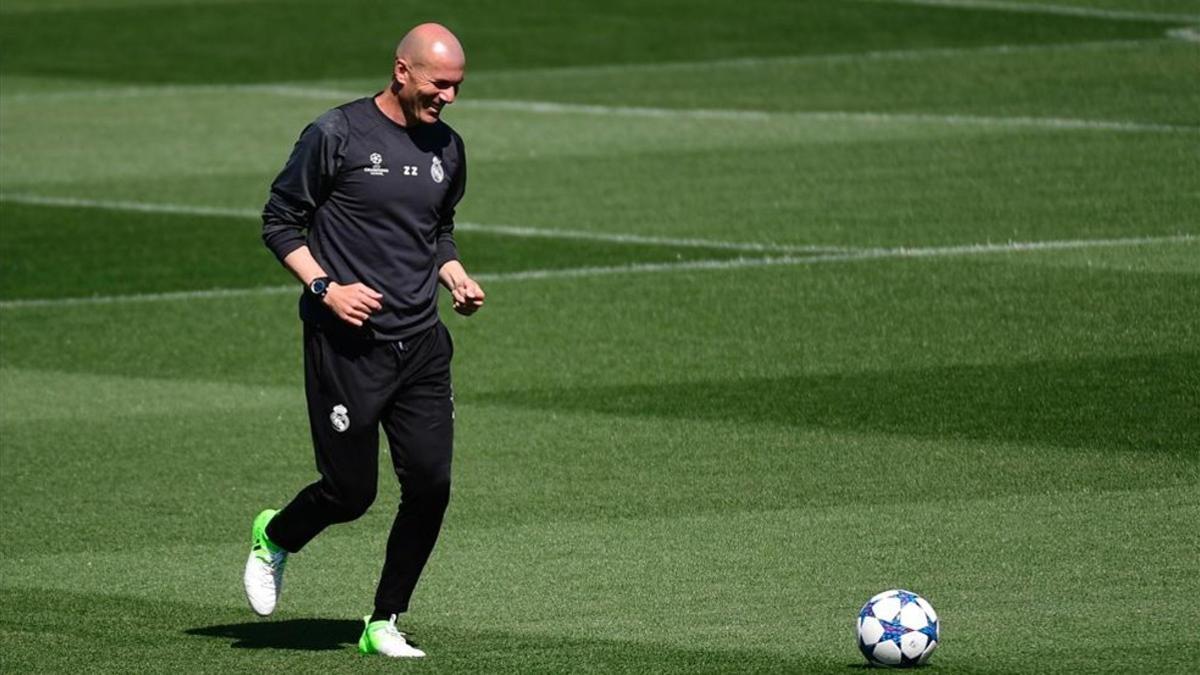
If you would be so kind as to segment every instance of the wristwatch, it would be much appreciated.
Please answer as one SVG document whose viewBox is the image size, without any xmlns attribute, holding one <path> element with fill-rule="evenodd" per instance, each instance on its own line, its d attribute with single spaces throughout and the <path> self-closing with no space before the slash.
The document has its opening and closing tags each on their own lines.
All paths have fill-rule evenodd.
<svg viewBox="0 0 1200 675">
<path fill-rule="evenodd" d="M 308 285 L 308 292 L 316 298 L 319 299 L 323 299 L 326 294 L 331 283 L 331 279 L 327 276 L 314 278 Z"/>
</svg>

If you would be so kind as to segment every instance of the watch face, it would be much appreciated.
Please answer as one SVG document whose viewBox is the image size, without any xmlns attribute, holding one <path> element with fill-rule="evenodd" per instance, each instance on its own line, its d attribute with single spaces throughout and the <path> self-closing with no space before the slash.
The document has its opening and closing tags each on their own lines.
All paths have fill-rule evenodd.
<svg viewBox="0 0 1200 675">
<path fill-rule="evenodd" d="M 310 290 L 314 295 L 321 296 L 326 292 L 328 285 L 328 281 L 324 279 L 316 279 L 310 283 Z"/>
</svg>

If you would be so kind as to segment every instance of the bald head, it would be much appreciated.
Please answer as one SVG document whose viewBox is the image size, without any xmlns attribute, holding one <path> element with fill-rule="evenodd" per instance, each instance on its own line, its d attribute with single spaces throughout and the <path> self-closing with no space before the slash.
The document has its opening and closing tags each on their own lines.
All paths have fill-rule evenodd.
<svg viewBox="0 0 1200 675">
<path fill-rule="evenodd" d="M 406 127 L 438 122 L 442 109 L 457 98 L 459 88 L 464 79 L 465 55 L 459 40 L 444 26 L 434 23 L 426 23 L 417 26 L 406 34 L 396 47 L 392 81 L 388 91 L 377 96 L 376 101 L 382 111 L 399 124 Z"/>
<path fill-rule="evenodd" d="M 449 29 L 437 23 L 425 23 L 415 27 L 406 34 L 397 46 L 395 55 L 397 60 L 404 60 L 411 68 L 434 67 L 447 67 L 461 69 L 465 68 L 465 54 L 459 41 Z"/>
</svg>

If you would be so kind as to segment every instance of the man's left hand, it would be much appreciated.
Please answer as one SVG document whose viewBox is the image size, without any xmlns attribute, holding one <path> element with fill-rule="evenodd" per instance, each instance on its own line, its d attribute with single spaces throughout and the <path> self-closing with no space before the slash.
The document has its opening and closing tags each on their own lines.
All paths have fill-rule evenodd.
<svg viewBox="0 0 1200 675">
<path fill-rule="evenodd" d="M 470 316 L 483 306 L 485 297 L 484 292 L 480 285 L 468 276 L 457 280 L 455 285 L 451 290 L 454 302 L 453 307 L 460 315 Z"/>
<path fill-rule="evenodd" d="M 439 281 L 452 293 L 454 310 L 463 316 L 469 316 L 476 312 L 484 303 L 485 295 L 481 287 L 467 273 L 465 269 L 458 260 L 450 260 L 443 265 L 439 271 Z"/>
</svg>

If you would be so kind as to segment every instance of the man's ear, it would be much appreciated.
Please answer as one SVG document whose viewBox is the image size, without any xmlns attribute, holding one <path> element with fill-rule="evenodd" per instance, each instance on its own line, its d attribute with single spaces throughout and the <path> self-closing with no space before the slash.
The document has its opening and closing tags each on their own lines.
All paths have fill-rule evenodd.
<svg viewBox="0 0 1200 675">
<path fill-rule="evenodd" d="M 394 65 L 393 76 L 396 82 L 402 86 L 405 85 L 410 74 L 409 66 L 403 59 L 397 58 Z"/>
</svg>

